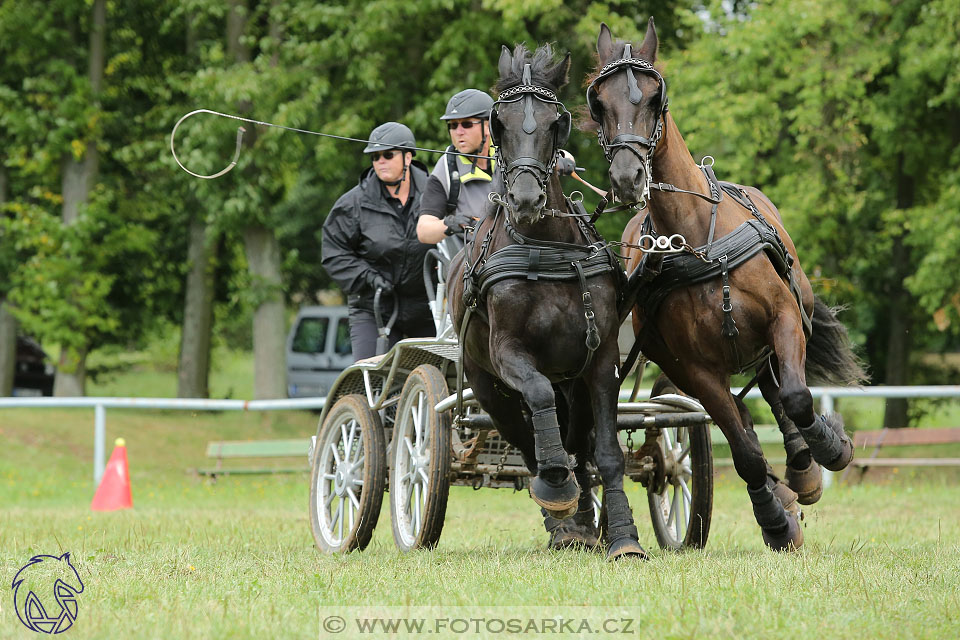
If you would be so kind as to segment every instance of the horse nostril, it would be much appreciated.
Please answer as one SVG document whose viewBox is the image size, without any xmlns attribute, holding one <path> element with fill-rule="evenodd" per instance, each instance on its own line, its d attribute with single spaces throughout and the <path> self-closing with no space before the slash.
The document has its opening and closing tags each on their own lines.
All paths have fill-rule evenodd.
<svg viewBox="0 0 960 640">
<path fill-rule="evenodd" d="M 536 210 L 539 211 L 543 209 L 546 205 L 546 195 L 542 193 L 539 197 L 535 206 Z"/>
</svg>

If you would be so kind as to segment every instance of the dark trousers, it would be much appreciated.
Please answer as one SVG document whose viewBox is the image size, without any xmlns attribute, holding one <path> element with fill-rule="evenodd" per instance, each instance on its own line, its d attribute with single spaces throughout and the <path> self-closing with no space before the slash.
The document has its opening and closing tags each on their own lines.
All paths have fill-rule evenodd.
<svg viewBox="0 0 960 640">
<path fill-rule="evenodd" d="M 388 349 L 402 339 L 413 337 L 433 337 L 435 333 L 435 326 L 427 301 L 401 301 L 396 321 L 390 331 Z M 373 312 L 365 309 L 350 307 L 349 312 L 352 351 L 354 360 L 360 360 L 376 355 L 376 344 L 378 336 L 377 324 Z M 388 322 L 392 309 L 387 309 L 383 314 L 383 322 Z"/>
</svg>

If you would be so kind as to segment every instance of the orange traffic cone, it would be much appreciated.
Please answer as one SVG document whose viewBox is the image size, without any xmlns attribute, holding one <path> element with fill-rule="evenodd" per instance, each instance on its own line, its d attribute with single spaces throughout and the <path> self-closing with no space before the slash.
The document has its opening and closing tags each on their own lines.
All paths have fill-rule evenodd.
<svg viewBox="0 0 960 640">
<path fill-rule="evenodd" d="M 118 438 L 115 442 L 115 448 L 107 464 L 101 481 L 92 500 L 91 509 L 97 511 L 111 511 L 133 507 L 130 479 L 124 438 Z"/>
</svg>

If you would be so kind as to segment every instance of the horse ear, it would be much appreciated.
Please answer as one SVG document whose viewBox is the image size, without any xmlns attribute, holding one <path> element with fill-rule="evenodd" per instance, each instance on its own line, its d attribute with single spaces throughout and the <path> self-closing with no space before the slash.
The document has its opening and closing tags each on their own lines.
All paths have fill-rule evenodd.
<svg viewBox="0 0 960 640">
<path fill-rule="evenodd" d="M 658 40 L 653 17 L 651 16 L 648 22 L 647 30 L 643 41 L 637 55 L 651 63 L 655 63 L 658 47 Z"/>
<path fill-rule="evenodd" d="M 512 56 L 510 50 L 504 45 L 502 45 L 502 51 L 499 60 L 498 67 L 500 78 L 507 78 L 511 72 L 512 62 Z"/>
<path fill-rule="evenodd" d="M 571 66 L 571 54 L 568 52 L 564 58 L 551 70 L 552 82 L 555 86 L 559 88 L 567 84 L 569 70 Z"/>
<path fill-rule="evenodd" d="M 597 53 L 602 64 L 610 60 L 613 56 L 613 38 L 609 28 L 605 23 L 601 23 L 597 44 Z"/>
</svg>

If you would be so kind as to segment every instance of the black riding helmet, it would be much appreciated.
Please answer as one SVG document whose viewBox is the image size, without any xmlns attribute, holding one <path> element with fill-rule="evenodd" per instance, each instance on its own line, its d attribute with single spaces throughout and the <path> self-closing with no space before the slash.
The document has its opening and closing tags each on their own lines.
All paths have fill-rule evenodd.
<svg viewBox="0 0 960 640">
<path fill-rule="evenodd" d="M 387 150 L 393 148 L 404 148 L 403 151 L 409 151 L 415 155 L 416 140 L 412 132 L 407 126 L 397 122 L 386 122 L 376 127 L 370 134 L 367 146 L 363 150 L 364 154 Z"/>
<path fill-rule="evenodd" d="M 486 141 L 486 134 L 482 124 L 488 121 L 494 104 L 493 98 L 486 93 L 476 89 L 466 89 L 457 93 L 449 99 L 444 115 L 439 119 L 444 120 L 456 120 L 474 117 L 481 119 L 481 139 L 479 147 L 471 153 L 477 154 L 481 152 Z M 472 158 L 470 163 L 476 166 L 478 158 Z"/>
<path fill-rule="evenodd" d="M 398 149 L 402 152 L 409 152 L 414 155 L 416 143 L 414 135 L 408 127 L 400 123 L 391 121 L 382 124 L 373 129 L 369 137 L 368 142 L 363 152 L 370 153 L 385 151 L 392 149 Z M 407 166 L 405 162 L 403 172 L 399 180 L 391 182 L 381 181 L 389 187 L 396 187 L 394 195 L 398 194 L 402 183 L 406 176 Z"/>
<path fill-rule="evenodd" d="M 488 119 L 495 101 L 487 93 L 474 89 L 465 89 L 451 97 L 447 104 L 445 112 L 441 120 L 463 119 L 473 117 Z"/>
</svg>

